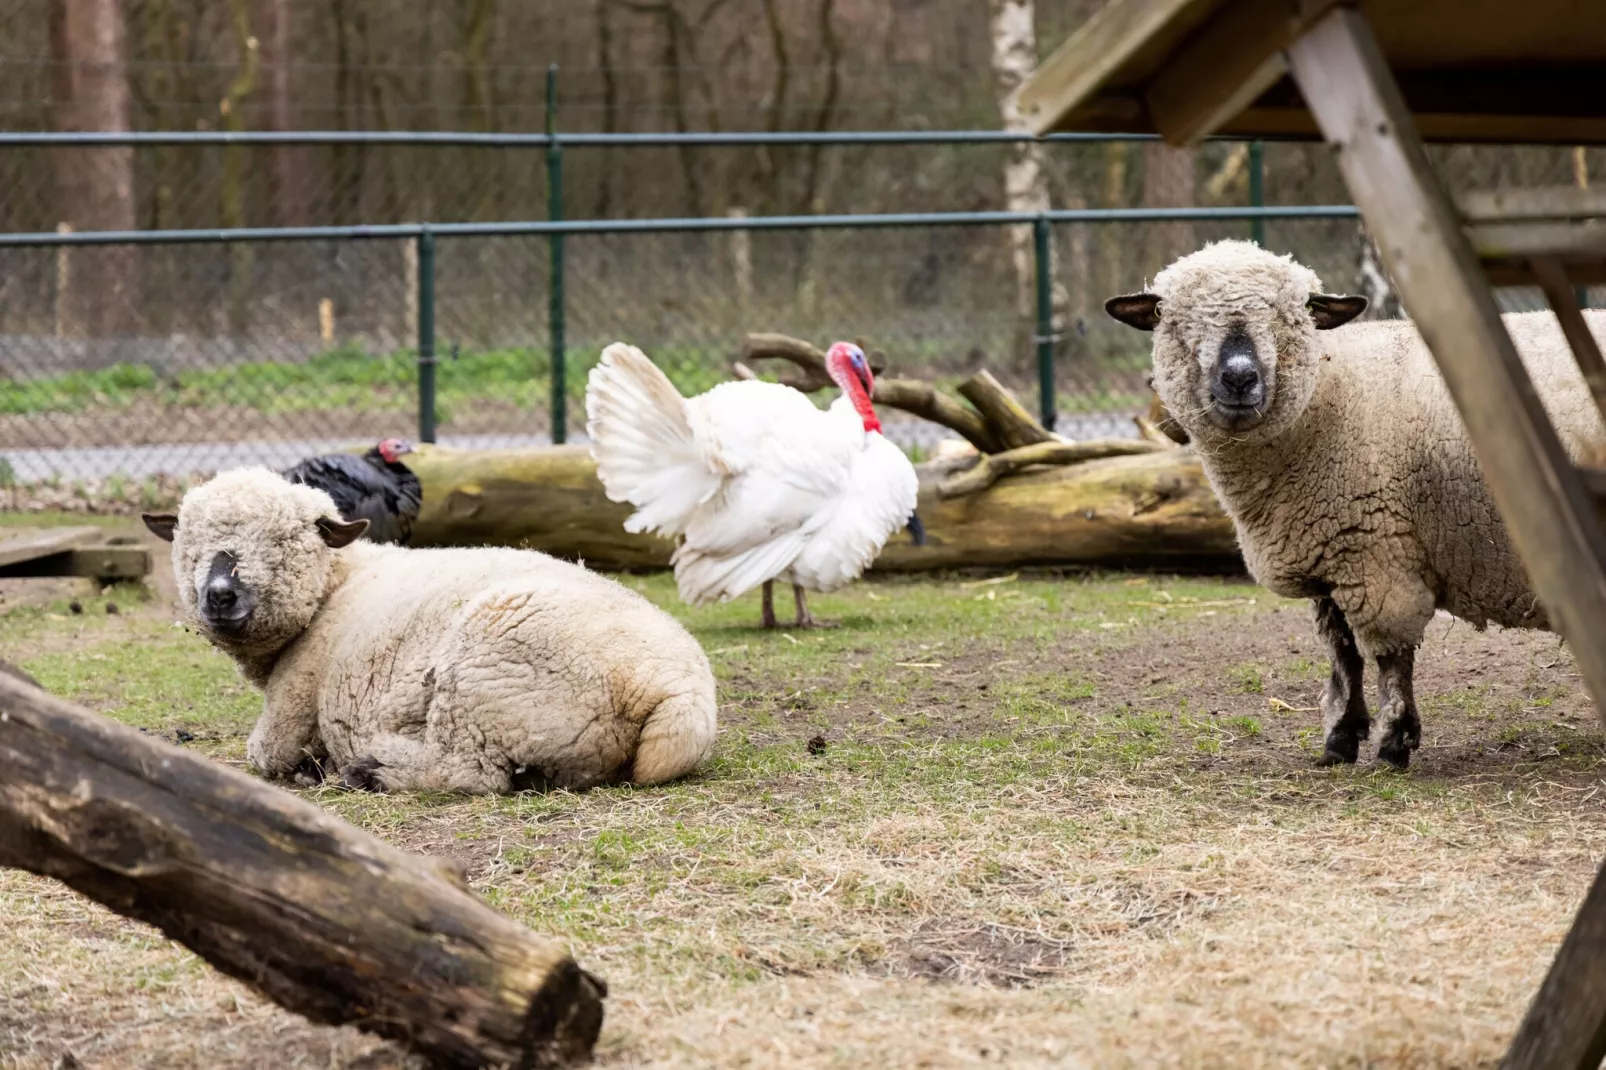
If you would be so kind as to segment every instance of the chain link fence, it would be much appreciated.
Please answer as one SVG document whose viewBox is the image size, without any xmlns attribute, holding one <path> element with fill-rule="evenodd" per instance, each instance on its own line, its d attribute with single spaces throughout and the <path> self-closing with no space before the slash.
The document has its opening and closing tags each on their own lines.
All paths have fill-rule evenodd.
<svg viewBox="0 0 1606 1070">
<path fill-rule="evenodd" d="M 552 235 L 437 228 L 432 273 L 420 260 L 414 227 L 385 232 L 266 234 L 231 242 L 200 234 L 181 244 L 4 244 L 19 232 L 54 232 L 44 184 L 61 179 L 60 151 L 76 152 L 87 169 L 112 152 L 135 152 L 137 229 L 282 223 L 260 209 L 277 198 L 262 146 L 247 147 L 231 165 L 228 146 L 145 145 L 138 148 L 8 149 L 5 168 L 34 182 L 34 196 L 5 198 L 0 246 L 0 484 L 99 482 L 136 497 L 161 480 L 250 462 L 285 466 L 311 453 L 390 435 L 417 436 L 420 426 L 418 326 L 422 290 L 433 290 L 437 438 L 445 444 L 478 447 L 552 441 Z M 1029 402 L 1037 399 L 1043 339 L 1011 265 L 1011 226 L 994 215 L 956 213 L 894 228 L 845 219 L 778 229 L 729 229 L 732 219 L 687 220 L 683 229 L 609 233 L 577 222 L 563 240 L 564 378 L 570 441 L 583 433 L 584 376 L 604 345 L 622 339 L 643 346 L 688 394 L 727 378 L 744 333 L 778 331 L 819 343 L 850 337 L 885 352 L 890 372 L 949 384 L 985 366 Z M 1146 404 L 1147 339 L 1102 315 L 1106 297 L 1137 289 L 1170 259 L 1213 239 L 1251 236 L 1251 220 L 1209 216 L 1208 206 L 1191 219 L 1066 213 L 1052 225 L 1053 379 L 1060 430 L 1075 437 L 1134 434 L 1130 416 Z M 367 147 L 395 181 L 336 182 L 305 203 L 301 221 L 327 224 L 541 217 L 552 208 L 543 157 L 528 149 L 406 145 Z M 1312 266 L 1332 290 L 1358 288 L 1362 239 L 1352 212 L 1328 208 L 1323 218 L 1278 216 L 1261 221 L 1265 244 Z M 1268 146 L 1269 176 L 1308 161 L 1306 188 L 1342 192 L 1305 146 Z M 1566 151 L 1515 154 L 1508 182 L 1542 181 L 1573 165 Z M 1108 167 L 1113 144 L 1048 145 L 1061 167 Z M 892 414 L 888 434 L 911 448 L 929 449 L 944 430 Z M 641 168 L 656 149 L 595 154 Z M 1225 168 L 1239 146 L 1216 142 L 1201 150 Z M 1508 308 L 1542 307 L 1538 294 L 1507 291 Z M 597 192 L 566 175 L 570 200 L 588 204 Z M 352 145 L 295 145 L 297 151 L 354 155 Z M 139 166 L 144 154 L 161 154 L 192 165 Z M 218 212 L 230 182 L 239 190 L 236 207 Z"/>
</svg>

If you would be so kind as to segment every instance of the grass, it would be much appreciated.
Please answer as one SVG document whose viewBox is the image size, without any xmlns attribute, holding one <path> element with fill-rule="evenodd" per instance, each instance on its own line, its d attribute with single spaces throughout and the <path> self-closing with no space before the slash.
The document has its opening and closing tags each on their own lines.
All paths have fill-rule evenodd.
<svg viewBox="0 0 1606 1070">
<path fill-rule="evenodd" d="M 17 415 L 153 405 L 199 408 L 239 406 L 271 414 L 327 409 L 369 409 L 411 404 L 417 389 L 416 353 L 406 350 L 374 355 L 354 346 L 344 346 L 295 362 L 265 361 L 234 364 L 225 367 L 169 371 L 148 365 L 123 363 L 99 370 L 77 371 L 22 381 L 0 380 L 0 413 Z M 550 396 L 550 358 L 544 349 L 510 348 L 461 353 L 444 358 L 439 369 L 438 415 L 446 421 L 457 408 L 490 402 L 527 408 L 543 406 Z M 696 351 L 671 351 L 662 354 L 659 362 L 683 390 L 701 391 L 728 377 L 721 359 Z M 581 392 L 595 355 L 572 354 L 566 371 L 571 392 Z"/>
<path fill-rule="evenodd" d="M 1313 769 L 1321 659 L 1305 611 L 1235 581 L 1119 576 L 880 579 L 813 601 L 842 628 L 818 633 L 760 633 L 755 599 L 697 610 L 678 605 L 667 576 L 621 577 L 682 619 L 706 647 L 720 681 L 722 733 L 713 758 L 694 776 L 667 787 L 473 798 L 311 792 L 320 805 L 406 848 L 461 858 L 482 895 L 520 921 L 565 940 L 611 987 L 601 1066 L 1095 1065 L 1100 1066 L 1474 1066 L 1494 1064 L 1606 846 L 1597 794 L 1606 762 L 1590 708 L 1551 639 L 1436 627 L 1418 667 L 1427 739 L 1413 773 Z M 46 1067 L 68 1047 L 87 1065 L 176 1066 L 344 1066 L 376 1046 L 352 1031 L 315 1028 L 278 1011 L 156 936 L 35 877 L 0 872 L 0 903 L 11 937 L 0 945 L 0 1067 Z M 116 617 L 55 602 L 0 614 L 0 647 L 57 692 L 155 733 L 186 729 L 209 756 L 237 763 L 259 699 L 162 603 L 111 592 L 127 609 Z M 1489 667 L 1474 686 L 1459 678 L 1468 663 Z"/>
</svg>

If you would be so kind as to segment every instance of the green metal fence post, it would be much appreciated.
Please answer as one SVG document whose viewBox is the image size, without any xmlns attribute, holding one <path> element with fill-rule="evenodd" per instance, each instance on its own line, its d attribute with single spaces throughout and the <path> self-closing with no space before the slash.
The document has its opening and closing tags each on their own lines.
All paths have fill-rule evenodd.
<svg viewBox="0 0 1606 1070">
<path fill-rule="evenodd" d="M 549 338 L 551 385 L 551 436 L 554 444 L 565 443 L 567 430 L 564 265 L 564 234 L 552 233 L 549 237 Z M 562 183 L 562 149 L 558 139 L 556 123 L 557 64 L 549 65 L 546 86 L 546 132 L 550 138 L 546 156 L 548 176 L 548 219 L 555 222 L 564 219 Z"/>
<path fill-rule="evenodd" d="M 1253 140 L 1248 145 L 1249 187 L 1250 207 L 1259 208 L 1264 207 L 1264 150 L 1263 141 Z M 1253 218 L 1251 222 L 1251 236 L 1256 245 L 1265 248 L 1265 222 L 1263 218 Z"/>
<path fill-rule="evenodd" d="M 427 226 L 416 237 L 417 265 L 417 346 L 419 424 L 419 440 L 425 443 L 434 443 L 436 436 L 436 378 L 437 362 L 435 352 L 435 242 L 433 234 Z"/>
<path fill-rule="evenodd" d="M 1053 302 L 1053 272 L 1051 242 L 1052 230 L 1051 223 L 1046 215 L 1039 215 L 1033 223 L 1037 323 L 1036 328 L 1036 344 L 1039 380 L 1041 418 L 1043 426 L 1053 432 L 1056 420 Z"/>
</svg>

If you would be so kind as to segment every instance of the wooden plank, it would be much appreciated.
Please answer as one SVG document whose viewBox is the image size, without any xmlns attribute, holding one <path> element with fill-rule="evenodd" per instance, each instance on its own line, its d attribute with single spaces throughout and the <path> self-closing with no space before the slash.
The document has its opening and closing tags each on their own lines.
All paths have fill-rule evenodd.
<svg viewBox="0 0 1606 1070">
<path fill-rule="evenodd" d="M 1556 316 L 1604 422 L 1606 422 L 1606 364 L 1597 341 L 1587 325 L 1577 302 L 1575 286 L 1560 263 L 1552 258 L 1537 258 L 1532 266 L 1552 310 Z"/>
<path fill-rule="evenodd" d="M 1238 0 L 1219 12 L 1171 56 L 1149 85 L 1145 98 L 1154 129 L 1171 144 L 1190 144 L 1202 138 L 1245 109 L 1285 75 L 1287 67 L 1282 52 L 1305 28 L 1338 0 L 1308 0 L 1296 6 L 1288 0 Z"/>
<path fill-rule="evenodd" d="M 1556 220 L 1606 219 L 1606 188 L 1574 187 L 1519 187 L 1510 189 L 1470 191 L 1456 198 L 1462 219 L 1470 223 L 1511 223 Z"/>
<path fill-rule="evenodd" d="M 1568 262 L 1576 260 L 1598 260 L 1606 258 L 1606 223 L 1598 221 L 1579 222 L 1543 222 L 1479 224 L 1467 228 L 1468 237 L 1480 258 L 1487 260 L 1527 259 L 1537 257 L 1559 257 Z"/>
<path fill-rule="evenodd" d="M 90 525 L 41 531 L 13 538 L 0 543 L 0 567 L 62 552 L 91 541 L 103 538 L 101 530 Z"/>
<path fill-rule="evenodd" d="M 1482 262 L 1487 278 L 1496 285 L 1519 286 L 1542 285 L 1533 265 L 1539 259 L 1549 259 L 1560 265 L 1576 285 L 1606 283 L 1606 221 L 1570 222 L 1537 222 L 1522 223 L 1484 223 L 1466 227 L 1468 238 Z"/>
<path fill-rule="evenodd" d="M 588 1056 L 601 1026 L 605 986 L 578 966 L 559 942 L 536 934 L 492 909 L 470 892 L 449 865 L 399 850 L 286 791 L 58 699 L 0 672 L 0 863 L 56 879 L 120 913 L 147 922 L 278 1003 L 319 1023 L 346 1023 L 403 1042 L 442 1067 L 565 1065 Z"/>
<path fill-rule="evenodd" d="M 1044 133 L 1129 61 L 1153 37 L 1192 8 L 1209 7 L 1215 0 L 1113 0 L 1086 22 L 1038 67 L 1037 71 L 1013 93 L 1013 103 L 1034 134 Z"/>
<path fill-rule="evenodd" d="M 1508 335 L 1465 235 L 1428 162 L 1403 98 L 1364 19 L 1355 9 L 1334 10 L 1289 50 L 1290 66 L 1328 141 L 1334 145 L 1346 180 L 1406 305 L 1434 356 L 1459 409 L 1488 484 L 1541 602 L 1571 647 L 1600 710 L 1606 710 L 1606 543 L 1581 477 L 1567 459 Z M 1606 999 L 1606 955 L 1599 953 L 1601 934 L 1606 932 L 1606 893 L 1596 887 L 1518 1036 L 1539 1039 L 1514 1046 L 1505 1063 L 1512 1070 L 1552 1067 L 1583 1068 L 1598 1047 Z"/>
<path fill-rule="evenodd" d="M 79 547 L 0 566 L 0 578 L 85 577 L 104 581 L 139 578 L 149 574 L 151 567 L 150 551 L 142 546 L 104 545 Z"/>
</svg>

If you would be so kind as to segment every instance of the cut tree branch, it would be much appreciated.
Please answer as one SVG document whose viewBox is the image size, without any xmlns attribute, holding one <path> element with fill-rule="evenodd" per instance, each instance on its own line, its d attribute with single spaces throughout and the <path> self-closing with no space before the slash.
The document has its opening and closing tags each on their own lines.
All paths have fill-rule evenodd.
<svg viewBox="0 0 1606 1070">
<path fill-rule="evenodd" d="M 1042 426 L 989 372 L 982 370 L 958 385 L 957 391 L 976 408 L 991 427 L 997 431 L 1006 450 L 1045 442 L 1063 441 Z"/>
<path fill-rule="evenodd" d="M 151 924 L 224 972 L 245 981 L 279 1004 L 318 1023 L 349 1024 L 408 1045 L 442 1067 L 557 1067 L 588 1057 L 600 1029 L 606 988 L 556 944 L 503 917 L 472 895 L 448 863 L 404 853 L 287 792 L 50 696 L 10 674 L 0 672 L 0 863 L 56 879 L 121 914 Z"/>
<path fill-rule="evenodd" d="M 1069 465 L 1097 459 L 1152 453 L 1174 447 L 1141 440 L 1104 439 L 1079 442 L 1045 441 L 979 457 L 974 465 L 963 471 L 945 478 L 936 487 L 938 499 L 948 500 L 979 492 L 988 488 L 1005 476 L 1029 467 Z"/>
<path fill-rule="evenodd" d="M 878 378 L 871 398 L 875 403 L 899 409 L 955 431 L 983 453 L 993 453 L 1005 448 L 1005 438 L 983 415 L 935 389 L 931 384 L 920 380 Z M 745 367 L 754 360 L 771 359 L 785 360 L 800 369 L 801 376 L 782 376 L 781 383 L 807 393 L 834 386 L 826 370 L 825 353 L 807 341 L 772 333 L 751 333 L 744 339 L 737 373 L 746 377 L 752 373 Z M 869 357 L 871 370 L 879 376 L 885 365 L 880 352 L 870 352 Z"/>
</svg>

